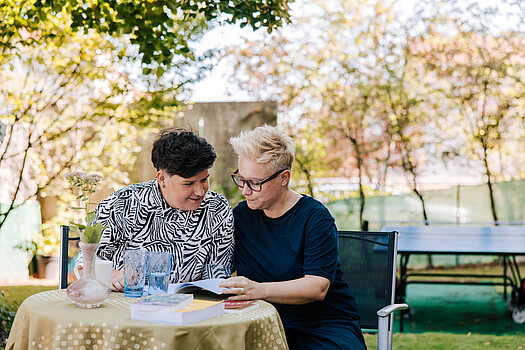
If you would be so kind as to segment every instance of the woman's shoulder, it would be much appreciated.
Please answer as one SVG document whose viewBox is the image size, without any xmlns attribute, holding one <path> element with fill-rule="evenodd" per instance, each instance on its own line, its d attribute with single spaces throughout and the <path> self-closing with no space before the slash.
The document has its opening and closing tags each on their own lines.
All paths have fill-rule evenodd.
<svg viewBox="0 0 525 350">
<path fill-rule="evenodd" d="M 143 195 L 152 191 L 156 189 L 154 187 L 156 183 L 156 180 L 150 180 L 150 181 L 139 183 L 131 184 L 120 189 L 114 192 L 111 196 L 117 198 L 126 198 L 130 197 Z"/>
<path fill-rule="evenodd" d="M 101 202 L 101 204 L 108 204 L 116 202 L 138 201 L 145 200 L 155 191 L 154 187 L 156 183 L 155 179 L 147 182 L 131 184 L 120 189 L 114 192 Z"/>
<path fill-rule="evenodd" d="M 234 212 L 238 211 L 242 211 L 248 209 L 249 209 L 247 205 L 247 201 L 245 200 L 241 201 L 234 207 Z"/>
<path fill-rule="evenodd" d="M 318 200 L 310 196 L 305 194 L 301 194 L 301 197 L 298 203 L 302 209 L 310 209 L 317 210 L 322 208 L 326 210 L 328 209 Z"/>
<path fill-rule="evenodd" d="M 210 190 L 208 190 L 204 199 L 203 204 L 212 207 L 227 207 L 231 209 L 231 207 L 227 199 L 222 195 L 214 191 Z"/>
<path fill-rule="evenodd" d="M 318 200 L 312 197 L 302 193 L 302 198 L 299 200 L 296 213 L 302 216 L 311 217 L 319 219 L 324 218 L 331 218 L 333 217 L 327 207 L 322 203 Z"/>
</svg>

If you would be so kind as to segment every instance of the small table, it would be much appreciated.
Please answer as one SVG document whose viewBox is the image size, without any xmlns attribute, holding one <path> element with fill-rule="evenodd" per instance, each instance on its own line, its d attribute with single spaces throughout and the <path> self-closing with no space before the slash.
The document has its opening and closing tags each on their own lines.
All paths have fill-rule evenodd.
<svg viewBox="0 0 525 350">
<path fill-rule="evenodd" d="M 5 350 L 20 349 L 131 349 L 204 349 L 270 349 L 275 350 L 288 349 L 282 323 L 275 308 L 267 302 L 258 301 L 259 307 L 248 310 L 238 314 L 227 314 L 188 325 L 178 326 L 134 320 L 130 319 L 129 305 L 138 299 L 124 297 L 123 293 L 114 292 L 103 302 L 101 307 L 96 309 L 83 309 L 76 307 L 74 302 L 68 298 L 64 289 L 38 293 L 26 299 L 18 309 Z"/>
</svg>

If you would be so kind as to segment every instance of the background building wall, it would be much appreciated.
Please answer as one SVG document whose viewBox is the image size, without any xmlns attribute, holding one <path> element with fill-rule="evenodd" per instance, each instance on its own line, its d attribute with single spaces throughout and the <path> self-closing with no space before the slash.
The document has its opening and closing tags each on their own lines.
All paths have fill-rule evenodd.
<svg viewBox="0 0 525 350">
<path fill-rule="evenodd" d="M 172 127 L 178 127 L 193 131 L 203 137 L 212 144 L 216 151 L 218 157 L 211 171 L 211 182 L 214 188 L 221 188 L 227 190 L 232 186 L 229 174 L 237 168 L 237 158 L 229 142 L 230 137 L 236 136 L 243 130 L 248 130 L 264 124 L 276 125 L 277 119 L 277 102 L 208 102 L 206 103 L 196 103 L 181 111 L 174 117 Z M 141 141 L 142 150 L 139 154 L 131 182 L 140 182 L 149 180 L 155 177 L 156 171 L 151 163 L 151 148 L 156 135 L 152 134 L 147 138 Z"/>
</svg>

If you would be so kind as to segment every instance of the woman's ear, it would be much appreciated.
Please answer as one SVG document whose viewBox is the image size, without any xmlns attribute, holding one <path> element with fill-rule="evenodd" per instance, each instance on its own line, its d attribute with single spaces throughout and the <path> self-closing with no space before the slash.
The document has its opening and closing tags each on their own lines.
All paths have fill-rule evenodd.
<svg viewBox="0 0 525 350">
<path fill-rule="evenodd" d="M 281 186 L 286 187 L 290 183 L 291 177 L 291 172 L 290 170 L 286 170 L 281 173 Z"/>
<path fill-rule="evenodd" d="M 156 175 L 157 179 L 157 181 L 161 187 L 165 187 L 165 183 L 166 177 L 164 172 L 160 171 L 158 171 Z"/>
</svg>

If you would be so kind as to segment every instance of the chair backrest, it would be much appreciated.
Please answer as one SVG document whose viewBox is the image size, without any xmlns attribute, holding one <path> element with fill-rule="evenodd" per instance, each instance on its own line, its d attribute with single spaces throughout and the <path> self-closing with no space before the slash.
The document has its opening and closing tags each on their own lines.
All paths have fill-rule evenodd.
<svg viewBox="0 0 525 350">
<path fill-rule="evenodd" d="M 339 256 L 343 272 L 343 277 L 348 284 L 357 302 L 361 316 L 361 329 L 378 329 L 378 318 L 377 311 L 386 306 L 394 303 L 395 293 L 395 279 L 397 248 L 397 232 L 339 231 Z"/>
<path fill-rule="evenodd" d="M 63 289 L 67 288 L 69 284 L 75 280 L 73 273 L 73 270 L 79 250 L 79 246 L 80 238 L 77 236 L 70 236 L 69 226 L 61 225 L 60 242 L 60 263 L 59 284 L 59 288 Z"/>
</svg>

